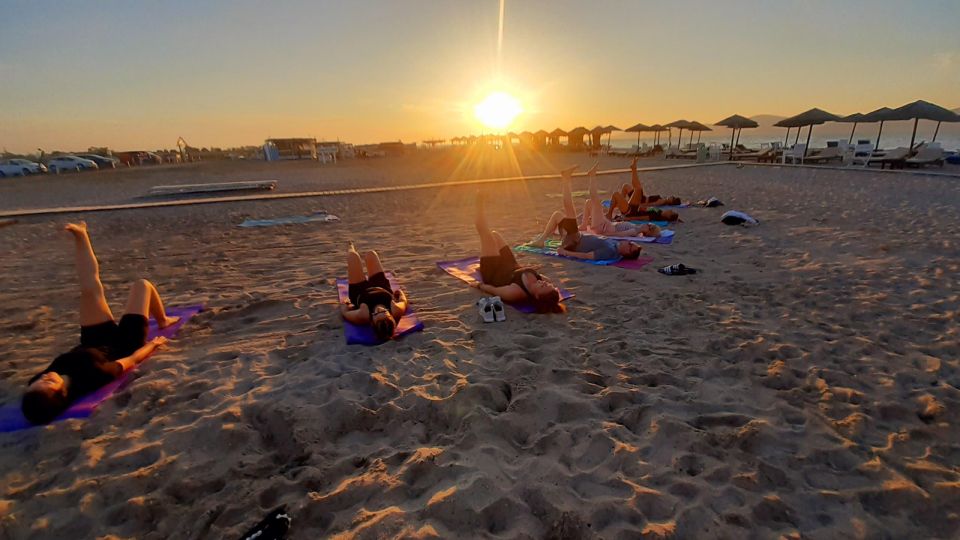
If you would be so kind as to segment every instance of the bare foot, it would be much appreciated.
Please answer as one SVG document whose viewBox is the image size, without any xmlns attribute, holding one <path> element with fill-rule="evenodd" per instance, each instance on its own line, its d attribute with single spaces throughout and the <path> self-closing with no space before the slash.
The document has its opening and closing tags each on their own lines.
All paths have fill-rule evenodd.
<svg viewBox="0 0 960 540">
<path fill-rule="evenodd" d="M 167 317 L 162 321 L 157 321 L 159 329 L 163 329 L 175 324 L 181 319 L 178 315 L 173 317 Z"/>
<path fill-rule="evenodd" d="M 630 166 L 631 171 L 636 171 L 639 157 L 634 157 Z"/>
<path fill-rule="evenodd" d="M 538 238 L 531 241 L 526 244 L 528 246 L 540 248 L 542 248 L 545 246 L 545 242 L 542 238 Z"/>
<path fill-rule="evenodd" d="M 599 162 L 595 162 L 592 167 L 588 170 L 587 174 L 591 176 L 595 176 L 599 166 Z"/>
<path fill-rule="evenodd" d="M 64 228 L 64 230 L 72 234 L 75 239 L 81 239 L 87 235 L 87 225 L 84 220 L 77 223 L 68 223 Z"/>
<path fill-rule="evenodd" d="M 573 172 L 577 170 L 579 167 L 579 165 L 575 165 L 570 167 L 569 167 L 560 171 L 561 176 L 565 178 L 567 178 L 571 177 Z"/>
</svg>

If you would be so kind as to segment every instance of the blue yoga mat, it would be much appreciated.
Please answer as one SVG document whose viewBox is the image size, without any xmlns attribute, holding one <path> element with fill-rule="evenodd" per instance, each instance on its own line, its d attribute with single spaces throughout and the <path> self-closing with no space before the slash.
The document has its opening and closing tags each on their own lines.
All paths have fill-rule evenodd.
<svg viewBox="0 0 960 540">
<path fill-rule="evenodd" d="M 480 282 L 482 281 L 479 271 L 480 262 L 479 257 L 469 257 L 462 259 L 437 262 L 437 266 L 443 271 L 460 280 L 469 284 Z M 510 306 L 524 313 L 532 313 L 536 312 L 536 308 L 528 301 L 517 303 L 509 303 Z M 575 295 L 564 289 L 560 288 L 561 302 L 571 298 Z"/>
<path fill-rule="evenodd" d="M 540 248 L 526 245 L 521 245 L 514 247 L 514 251 L 530 253 L 547 256 L 557 257 L 583 263 L 600 266 L 611 266 L 624 269 L 629 269 L 633 270 L 642 268 L 654 260 L 652 257 L 640 257 L 636 259 L 625 259 L 619 258 L 615 259 L 601 260 L 582 259 L 571 257 L 562 256 L 557 252 L 560 242 L 556 240 L 547 240 L 545 247 Z"/>
<path fill-rule="evenodd" d="M 55 422 L 71 418 L 86 418 L 90 416 L 99 404 L 107 399 L 119 390 L 125 388 L 133 379 L 133 368 L 114 381 L 75 402 L 62 414 L 53 421 Z M 194 316 L 203 310 L 203 305 L 169 308 L 167 312 L 168 316 L 180 316 L 180 321 L 162 330 L 157 327 L 156 321 L 151 319 L 149 323 L 148 341 L 160 336 L 173 338 L 184 325 Z M 33 427 L 22 414 L 19 404 L 0 407 L 0 432 L 11 432 Z"/>
<path fill-rule="evenodd" d="M 379 346 L 382 342 L 377 339 L 372 328 L 368 325 L 357 325 L 343 319 L 344 327 L 344 332 L 347 344 L 359 344 L 369 346 Z M 408 304 L 406 313 L 401 318 L 395 329 L 393 339 L 397 339 L 411 333 L 422 330 L 425 326 Z M 349 285 L 346 279 L 337 279 L 338 296 L 341 303 L 349 299 Z M 399 290 L 400 286 L 393 275 L 389 272 L 385 274 L 389 281 L 393 290 Z"/>
</svg>

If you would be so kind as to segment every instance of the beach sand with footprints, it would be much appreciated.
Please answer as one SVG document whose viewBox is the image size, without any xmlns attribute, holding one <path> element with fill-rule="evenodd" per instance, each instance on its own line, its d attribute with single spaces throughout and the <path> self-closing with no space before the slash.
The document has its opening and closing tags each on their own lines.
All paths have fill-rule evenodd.
<svg viewBox="0 0 960 540">
<path fill-rule="evenodd" d="M 960 533 L 960 244 L 960 185 L 955 178 L 792 168 L 717 166 L 644 173 L 650 191 L 692 200 L 716 196 L 726 207 L 682 209 L 673 244 L 644 246 L 653 263 L 634 272 L 524 254 L 518 256 L 576 294 L 564 315 L 527 315 L 508 309 L 506 323 L 482 324 L 476 311 L 477 291 L 441 272 L 434 263 L 479 254 L 472 219 L 476 186 L 439 186 L 435 189 L 28 218 L 0 230 L 0 405 L 15 405 L 29 378 L 77 341 L 77 289 L 69 243 L 56 229 L 66 221 L 87 220 L 111 305 L 119 313 L 130 280 L 149 276 L 170 305 L 203 303 L 207 306 L 164 351 L 141 366 L 134 382 L 90 417 L 0 436 L 0 538 L 236 538 L 275 506 L 285 505 L 293 519 L 291 538 L 778 538 L 956 538 Z M 427 158 L 390 158 L 324 168 L 313 164 L 215 164 L 5 182 L 0 188 L 1 209 L 128 202 L 153 185 L 271 178 L 287 191 L 353 188 L 554 172 L 570 163 L 591 164 L 584 154 L 484 161 L 484 167 L 463 167 L 452 151 Z M 377 251 L 405 288 L 426 329 L 377 347 L 345 345 L 334 280 L 345 275 L 346 241 Z M 510 243 L 529 240 L 559 203 L 557 180 L 530 180 L 487 185 L 489 219 Z M 243 219 L 304 215 L 323 208 L 342 221 L 252 229 L 236 227 Z M 719 215 L 730 209 L 744 210 L 762 222 L 754 229 L 722 225 Z M 680 262 L 701 270 L 694 276 L 661 276 L 656 268 Z M 622 173 L 598 178 L 604 192 L 630 179 Z M 601 169 L 626 168 L 625 159 L 603 158 Z"/>
</svg>

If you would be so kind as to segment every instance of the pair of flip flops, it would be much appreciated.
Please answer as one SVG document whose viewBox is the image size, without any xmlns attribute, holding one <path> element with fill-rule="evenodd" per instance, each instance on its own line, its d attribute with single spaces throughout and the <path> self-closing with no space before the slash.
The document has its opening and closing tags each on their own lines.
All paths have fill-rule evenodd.
<svg viewBox="0 0 960 540">
<path fill-rule="evenodd" d="M 658 272 L 667 275 L 687 275 L 696 274 L 697 270 L 693 268 L 688 267 L 681 263 L 676 264 L 665 267 L 658 269 Z"/>
<path fill-rule="evenodd" d="M 481 318 L 486 323 L 501 322 L 506 320 L 504 305 L 499 295 L 491 297 L 484 297 L 477 301 L 477 304 Z"/>
</svg>

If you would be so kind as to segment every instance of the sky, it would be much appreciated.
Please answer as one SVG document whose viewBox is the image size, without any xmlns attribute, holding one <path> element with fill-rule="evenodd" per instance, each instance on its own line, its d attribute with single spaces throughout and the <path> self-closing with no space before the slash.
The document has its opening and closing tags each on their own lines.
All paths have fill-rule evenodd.
<svg viewBox="0 0 960 540">
<path fill-rule="evenodd" d="M 519 98 L 524 111 L 509 129 L 516 131 L 613 124 L 664 123 L 683 118 L 712 123 L 731 114 L 790 116 L 815 106 L 842 115 L 924 99 L 951 108 L 960 107 L 960 33 L 956 28 L 956 1 L 925 0 L 913 4 L 889 0 L 774 2 L 748 1 L 506 0 L 503 47 L 498 62 L 497 43 L 499 0 L 380 0 L 276 2 L 167 0 L 163 2 L 0 0 L 6 23 L 0 35 L 0 149 L 19 152 L 85 149 L 105 145 L 117 150 L 173 148 L 179 135 L 195 147 L 255 145 L 270 137 L 306 137 L 364 143 L 399 139 L 408 142 L 485 132 L 472 107 L 492 91 L 505 91 Z"/>
</svg>

